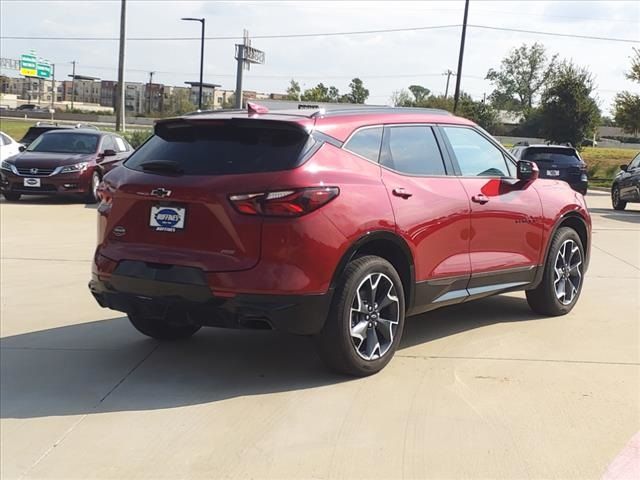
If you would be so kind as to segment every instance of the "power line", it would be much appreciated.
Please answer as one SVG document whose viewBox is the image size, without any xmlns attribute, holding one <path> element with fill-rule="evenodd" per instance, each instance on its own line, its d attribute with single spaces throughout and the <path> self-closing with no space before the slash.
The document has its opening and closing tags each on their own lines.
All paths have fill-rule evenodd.
<svg viewBox="0 0 640 480">
<path fill-rule="evenodd" d="M 372 30 L 291 34 L 253 35 L 252 39 L 276 39 L 322 37 L 389 33 L 419 31 L 456 28 L 461 27 L 461 24 L 442 25 Z M 482 25 L 469 25 L 467 27 L 472 28 L 520 33 L 592 40 L 631 43 L 636 43 L 640 44 L 640 40 L 564 33 L 530 30 Z M 63 41 L 118 41 L 119 37 L 62 37 L 40 36 L 0 36 L 4 40 L 40 40 Z M 201 40 L 201 37 L 130 37 L 127 41 L 190 41 Z M 209 36 L 204 39 L 212 41 L 223 40 L 242 40 L 243 37 L 233 36 Z"/>
</svg>

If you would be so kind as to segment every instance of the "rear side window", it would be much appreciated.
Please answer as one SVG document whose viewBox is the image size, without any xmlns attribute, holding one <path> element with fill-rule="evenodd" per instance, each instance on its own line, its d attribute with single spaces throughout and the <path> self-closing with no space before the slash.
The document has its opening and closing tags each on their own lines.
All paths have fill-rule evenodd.
<svg viewBox="0 0 640 480">
<path fill-rule="evenodd" d="M 443 159 L 432 129 L 426 126 L 400 126 L 388 128 L 386 144 L 381 159 L 381 164 L 401 173 L 412 175 L 446 175 Z"/>
<path fill-rule="evenodd" d="M 463 176 L 500 177 L 508 177 L 510 173 L 505 157 L 501 151 L 481 134 L 470 128 L 454 127 L 442 127 L 453 149 L 459 167 Z"/>
<path fill-rule="evenodd" d="M 215 125 L 178 124 L 158 126 L 156 134 L 131 155 L 124 165 L 134 170 L 143 170 L 142 164 L 151 161 L 174 161 L 183 173 L 189 175 L 218 175 L 266 172 L 290 169 L 295 167 L 310 138 L 304 130 L 292 126 L 268 125 L 258 125 L 258 121 L 249 120 L 237 122 L 220 122 Z"/>
<path fill-rule="evenodd" d="M 382 127 L 376 127 L 374 128 L 365 128 L 355 133 L 345 145 L 345 149 L 377 163 L 382 139 L 383 129 Z"/>
<path fill-rule="evenodd" d="M 122 138 L 115 136 L 113 136 L 117 149 L 118 152 L 124 152 L 128 151 L 127 145 L 125 143 Z"/>
<path fill-rule="evenodd" d="M 536 162 L 543 161 L 561 164 L 574 164 L 580 161 L 579 160 L 576 151 L 571 148 L 528 148 L 524 154 L 523 159 Z"/>
</svg>

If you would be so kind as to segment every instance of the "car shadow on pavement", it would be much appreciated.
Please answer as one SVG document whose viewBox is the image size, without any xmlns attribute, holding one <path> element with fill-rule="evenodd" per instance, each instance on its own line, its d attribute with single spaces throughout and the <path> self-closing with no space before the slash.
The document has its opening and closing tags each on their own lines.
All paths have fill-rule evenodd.
<svg viewBox="0 0 640 480">
<path fill-rule="evenodd" d="M 239 397 L 316 388 L 356 380 L 328 372 L 315 353 L 312 339 L 265 331 L 247 331 L 204 328 L 188 341 L 161 343 L 138 334 L 124 317 L 72 325 L 5 337 L 0 340 L 0 417 L 5 418 L 30 418 L 87 414 L 107 412 L 155 410 L 211 403 Z M 502 296 L 428 313 L 409 319 L 400 349 L 426 343 L 447 336 L 497 323 L 532 320 L 539 318 L 530 312 L 524 299 Z"/>
<path fill-rule="evenodd" d="M 2 197 L 0 200 L 0 204 L 7 205 L 23 206 L 36 205 L 60 205 L 85 204 L 84 200 L 82 198 L 75 196 L 51 196 L 29 195 L 24 195 L 17 201 L 8 201 Z M 95 205 L 86 204 L 91 207 Z"/>
</svg>

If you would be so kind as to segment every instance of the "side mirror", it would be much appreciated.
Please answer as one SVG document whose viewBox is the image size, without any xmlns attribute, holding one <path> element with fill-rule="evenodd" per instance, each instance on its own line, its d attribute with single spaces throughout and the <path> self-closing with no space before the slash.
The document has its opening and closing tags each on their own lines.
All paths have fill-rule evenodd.
<svg viewBox="0 0 640 480">
<path fill-rule="evenodd" d="M 623 170 L 621 171 L 627 172 L 628 168 L 628 165 L 624 164 L 623 164 L 621 165 L 620 166 L 620 170 Z"/>
<path fill-rule="evenodd" d="M 27 148 L 26 146 L 22 145 L 19 146 L 19 151 L 22 152 L 24 152 Z"/>
<path fill-rule="evenodd" d="M 117 155 L 116 151 L 111 149 L 107 149 L 102 153 L 103 157 L 106 157 L 113 156 Z"/>
<path fill-rule="evenodd" d="M 530 182 L 535 180 L 539 178 L 539 170 L 537 164 L 534 162 L 524 160 L 520 160 L 517 164 L 517 176 L 518 180 Z"/>
</svg>

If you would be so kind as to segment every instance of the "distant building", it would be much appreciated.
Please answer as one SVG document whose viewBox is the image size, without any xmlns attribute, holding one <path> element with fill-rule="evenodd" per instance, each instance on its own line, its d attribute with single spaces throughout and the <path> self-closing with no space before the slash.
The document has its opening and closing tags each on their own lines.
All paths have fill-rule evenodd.
<svg viewBox="0 0 640 480">
<path fill-rule="evenodd" d="M 212 108 L 215 104 L 215 94 L 216 88 L 221 86 L 217 84 L 207 83 L 202 82 L 202 102 L 203 108 Z M 184 82 L 189 85 L 190 85 L 191 101 L 194 105 L 198 105 L 200 85 L 200 82 Z"/>
</svg>

